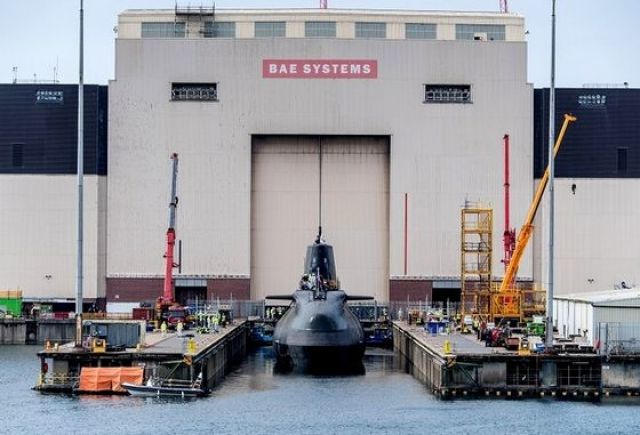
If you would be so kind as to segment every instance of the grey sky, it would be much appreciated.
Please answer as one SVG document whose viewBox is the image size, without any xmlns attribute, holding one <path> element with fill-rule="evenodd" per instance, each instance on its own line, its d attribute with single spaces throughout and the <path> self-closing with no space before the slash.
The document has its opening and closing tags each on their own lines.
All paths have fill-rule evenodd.
<svg viewBox="0 0 640 435">
<path fill-rule="evenodd" d="M 634 32 L 640 18 L 640 0 L 558 0 L 558 68 L 557 85 L 564 87 L 578 87 L 585 83 L 618 84 L 627 82 L 633 87 L 640 87 L 640 39 Z M 57 63 L 59 80 L 66 83 L 78 82 L 78 11 L 80 0 L 0 0 L 0 14 L 4 19 L 0 32 L 0 83 L 10 83 L 13 79 L 12 67 L 17 66 L 19 79 L 49 80 L 53 79 L 53 70 Z M 85 0 L 85 82 L 103 84 L 114 77 L 114 27 L 117 23 L 117 14 L 126 9 L 172 9 L 176 0 Z M 509 0 L 510 10 L 524 16 L 529 34 L 529 80 L 537 87 L 548 86 L 550 71 L 550 22 L 551 0 Z M 451 10 L 496 11 L 499 7 L 499 0 L 329 0 L 329 7 L 342 8 Z M 216 0 L 216 8 L 316 8 L 320 0 Z M 212 5 L 212 0 L 179 0 L 178 5 Z"/>
</svg>

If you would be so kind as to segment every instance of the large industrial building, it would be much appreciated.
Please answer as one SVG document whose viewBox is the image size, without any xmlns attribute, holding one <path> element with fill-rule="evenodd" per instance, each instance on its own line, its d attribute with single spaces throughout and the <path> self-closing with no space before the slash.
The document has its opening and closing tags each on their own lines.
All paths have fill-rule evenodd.
<svg viewBox="0 0 640 435">
<path fill-rule="evenodd" d="M 219 295 L 258 300 L 269 294 L 293 291 L 301 276 L 306 246 L 314 241 L 319 223 L 319 171 L 322 166 L 322 223 L 325 239 L 335 247 L 339 279 L 350 294 L 374 296 L 379 301 L 407 299 L 407 286 L 414 292 L 409 298 L 430 299 L 432 287 L 459 280 L 460 209 L 467 200 L 500 205 L 502 194 L 502 136 L 509 131 L 513 141 L 513 196 L 516 221 L 523 217 L 532 190 L 533 88 L 527 81 L 524 20 L 515 14 L 342 10 L 239 10 L 213 11 L 179 9 L 168 11 L 126 11 L 119 16 L 115 80 L 110 83 L 110 130 L 108 224 L 107 301 L 133 302 L 159 294 L 165 231 L 170 153 L 180 154 L 178 232 L 182 245 L 181 275 L 176 290 L 205 298 Z M 404 247 L 405 193 L 407 197 L 407 251 Z M 523 275 L 533 275 L 530 258 L 521 269 Z"/>
<path fill-rule="evenodd" d="M 170 154 L 179 154 L 177 231 L 181 262 L 175 281 L 177 298 L 257 300 L 295 290 L 302 271 L 306 246 L 314 241 L 320 222 L 326 242 L 334 244 L 339 280 L 349 294 L 374 296 L 378 301 L 454 300 L 460 297 L 461 207 L 477 202 L 493 208 L 493 273 L 500 278 L 503 219 L 503 134 L 511 135 L 511 222 L 518 226 L 523 220 L 545 163 L 548 90 L 535 90 L 528 81 L 524 19 L 516 14 L 333 9 L 221 10 L 178 8 L 171 10 L 130 10 L 120 14 L 115 48 L 116 78 L 109 84 L 108 173 L 102 165 L 87 199 L 86 295 L 111 311 L 123 311 L 161 295 L 170 179 Z M 636 152 L 640 135 L 632 108 L 640 105 L 638 89 L 575 89 L 558 91 L 558 125 L 565 110 L 578 116 L 558 157 L 556 189 L 557 207 L 556 294 L 613 287 L 617 281 L 639 282 L 632 243 L 640 238 L 634 223 L 640 216 Z M 10 198 L 11 218 L 3 212 L 0 288 L 21 288 L 27 298 L 74 297 L 75 197 L 73 176 L 16 174 L 6 150 L 19 140 L 3 139 L 0 161 L 3 198 Z M 543 214 L 518 274 L 521 279 L 545 282 L 542 230 L 547 220 Z M 64 217 L 54 205 L 64 201 Z"/>
</svg>

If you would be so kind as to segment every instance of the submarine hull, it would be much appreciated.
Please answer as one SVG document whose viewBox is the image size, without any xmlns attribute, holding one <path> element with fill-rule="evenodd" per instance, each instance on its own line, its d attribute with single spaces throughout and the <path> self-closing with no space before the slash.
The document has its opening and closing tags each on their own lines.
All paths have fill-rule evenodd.
<svg viewBox="0 0 640 435">
<path fill-rule="evenodd" d="M 328 291 L 325 299 L 314 299 L 312 291 L 297 291 L 295 295 L 295 304 L 285 314 L 276 325 L 274 332 L 273 345 L 278 362 L 282 368 L 293 368 L 312 371 L 350 371 L 361 367 L 365 348 L 363 331 L 358 320 L 345 303 L 346 295 L 342 290 Z"/>
<path fill-rule="evenodd" d="M 366 347 L 362 344 L 356 344 L 349 346 L 294 346 L 275 344 L 274 348 L 278 357 L 277 362 L 280 368 L 284 370 L 296 369 L 306 372 L 334 372 L 341 373 L 346 372 L 350 373 L 363 370 L 362 359 Z"/>
</svg>

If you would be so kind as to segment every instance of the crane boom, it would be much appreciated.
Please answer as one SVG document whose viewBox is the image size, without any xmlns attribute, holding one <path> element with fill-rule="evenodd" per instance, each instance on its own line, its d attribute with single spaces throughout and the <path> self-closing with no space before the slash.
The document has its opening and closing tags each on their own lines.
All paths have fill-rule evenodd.
<svg viewBox="0 0 640 435">
<path fill-rule="evenodd" d="M 176 152 L 171 155 L 172 165 L 171 192 L 169 208 L 169 221 L 166 236 L 167 244 L 165 254 L 165 272 L 163 292 L 162 300 L 166 303 L 171 303 L 174 299 L 172 269 L 177 266 L 174 261 L 174 251 L 176 236 L 175 230 L 176 224 L 176 210 L 178 202 L 177 193 L 178 156 Z"/>
<path fill-rule="evenodd" d="M 521 260 L 530 238 L 533 231 L 533 223 L 549 178 L 549 168 L 547 167 L 543 176 L 538 186 L 524 223 L 517 237 L 516 246 L 511 259 L 509 263 L 499 290 L 501 293 L 508 292 L 513 286 Z M 565 114 L 564 118 L 564 122 L 555 144 L 553 152 L 554 159 L 558 152 L 567 129 L 570 122 L 574 122 L 578 119 L 571 115 Z"/>
</svg>

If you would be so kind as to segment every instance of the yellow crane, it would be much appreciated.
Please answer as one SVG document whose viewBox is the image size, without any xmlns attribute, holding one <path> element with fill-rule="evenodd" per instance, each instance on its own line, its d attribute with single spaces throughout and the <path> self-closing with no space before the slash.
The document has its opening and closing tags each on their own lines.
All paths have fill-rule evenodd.
<svg viewBox="0 0 640 435">
<path fill-rule="evenodd" d="M 518 235 L 514 252 L 506 270 L 498 292 L 494 294 L 491 306 L 492 316 L 493 319 L 516 318 L 522 320 L 522 294 L 520 290 L 516 288 L 515 283 L 519 266 L 534 229 L 533 223 L 549 179 L 549 167 L 547 166 L 544 175 L 539 183 L 525 220 Z M 565 114 L 563 124 L 553 149 L 553 158 L 555 159 L 569 124 L 577 120 L 577 118 L 569 114 Z"/>
</svg>

